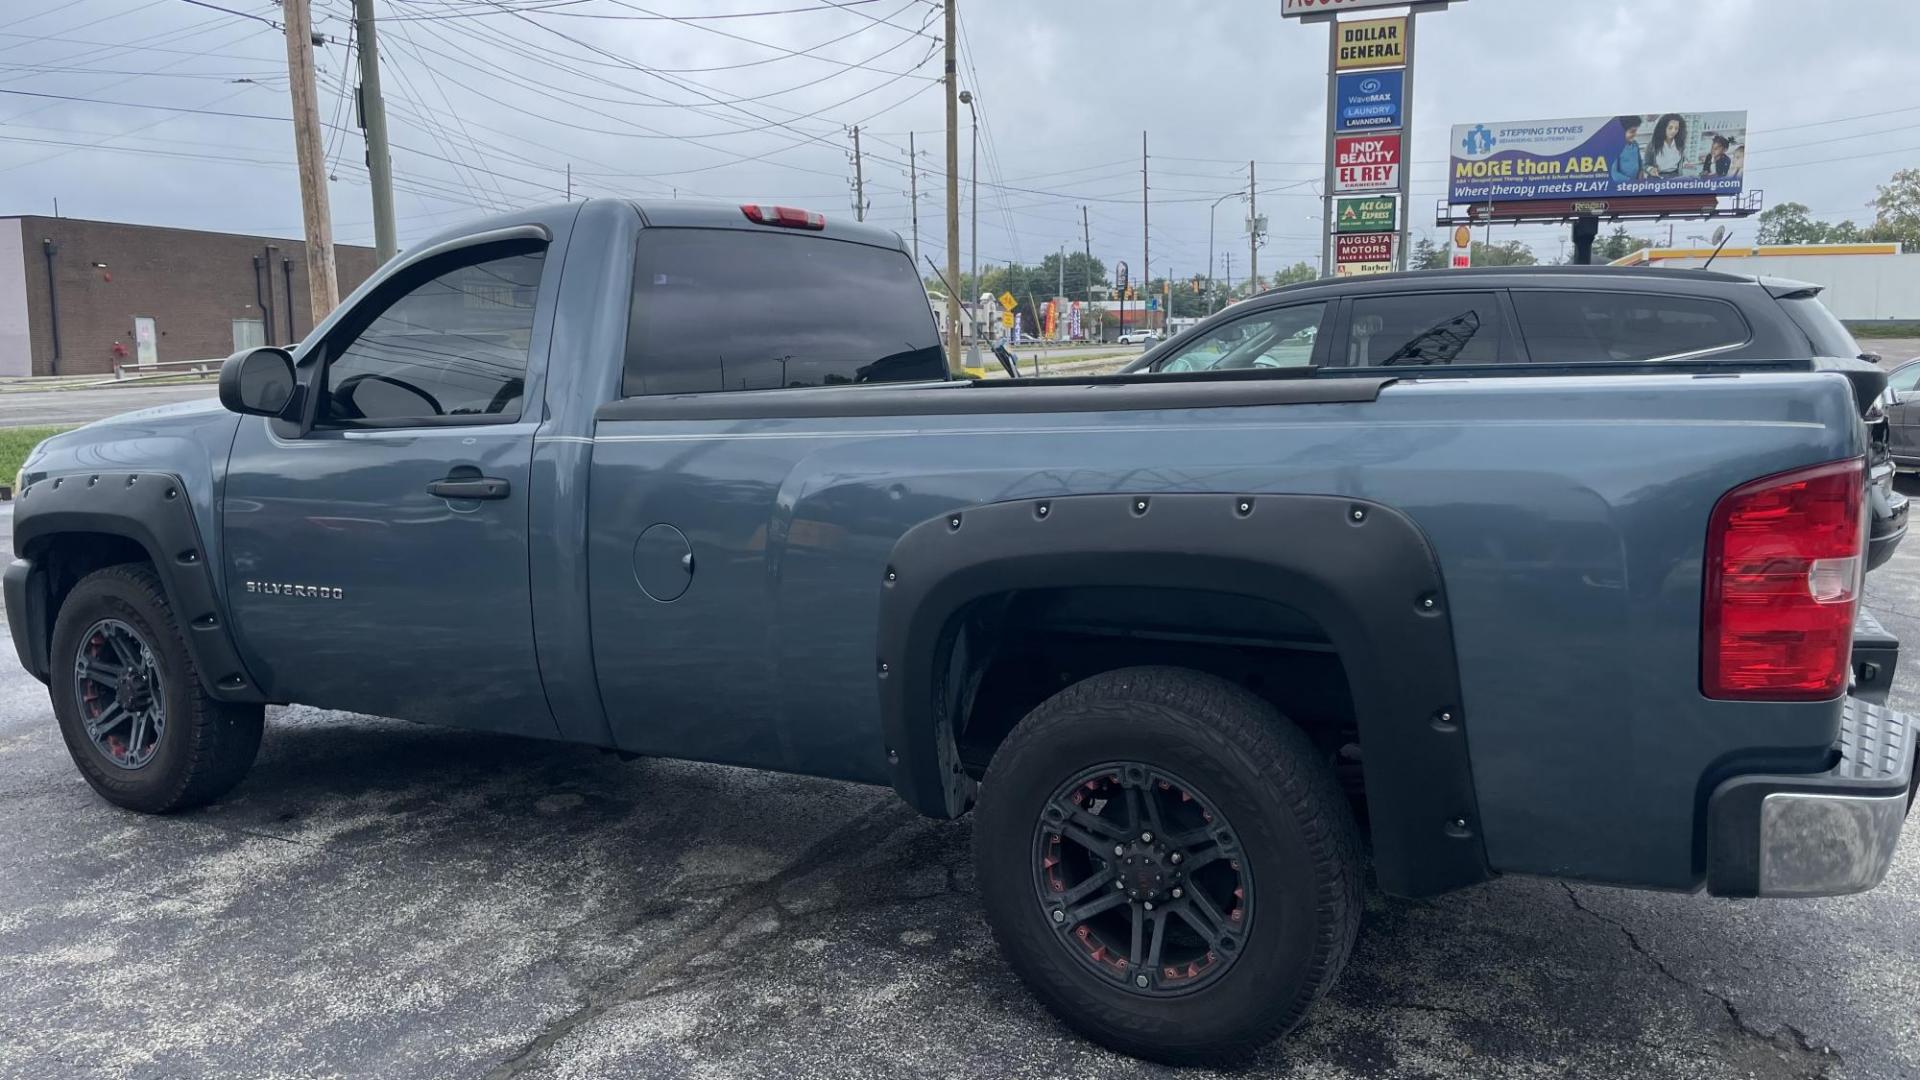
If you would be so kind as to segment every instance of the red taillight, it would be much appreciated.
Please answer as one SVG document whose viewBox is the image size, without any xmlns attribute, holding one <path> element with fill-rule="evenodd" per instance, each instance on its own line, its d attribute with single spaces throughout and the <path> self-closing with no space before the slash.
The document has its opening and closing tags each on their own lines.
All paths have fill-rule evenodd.
<svg viewBox="0 0 1920 1080">
<path fill-rule="evenodd" d="M 814 230 L 823 230 L 826 224 L 824 215 L 792 207 L 746 204 L 741 206 L 742 213 L 751 221 L 758 224 Z"/>
<path fill-rule="evenodd" d="M 1706 548 L 1702 651 L 1702 690 L 1710 698 L 1748 700 L 1822 700 L 1838 696 L 1847 686 L 1853 623 L 1861 577 L 1864 536 L 1864 460 L 1853 458 L 1755 480 L 1724 495 L 1712 511 Z"/>
</svg>

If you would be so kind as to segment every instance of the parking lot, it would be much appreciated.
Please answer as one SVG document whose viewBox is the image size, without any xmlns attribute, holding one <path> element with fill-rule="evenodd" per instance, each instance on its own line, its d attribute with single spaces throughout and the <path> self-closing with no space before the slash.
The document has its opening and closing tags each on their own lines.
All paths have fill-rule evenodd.
<svg viewBox="0 0 1920 1080">
<path fill-rule="evenodd" d="M 261 760 L 235 795 L 203 811 L 162 819 L 121 812 L 96 799 L 67 762 L 43 689 L 7 653 L 0 678 L 0 1075 L 19 1077 L 1159 1076 L 1169 1071 L 1112 1055 L 1063 1031 L 1002 967 L 978 910 L 970 871 L 968 822 L 926 822 L 879 789 L 666 761 L 625 762 L 599 751 L 294 708 L 272 710 Z M 1733 902 L 1510 878 L 1424 902 L 1370 895 L 1365 926 L 1347 975 L 1299 1034 L 1267 1051 L 1248 1075 L 1334 1077 L 1907 1077 L 1920 1070 L 1920 843 L 1909 838 L 1886 886 L 1863 897 L 1807 902 Z M 1911 543 L 1869 582 L 1870 604 L 1903 639 L 1920 643 L 1920 544 Z M 1920 707 L 1910 660 L 1894 686 L 1895 705 Z"/>
</svg>

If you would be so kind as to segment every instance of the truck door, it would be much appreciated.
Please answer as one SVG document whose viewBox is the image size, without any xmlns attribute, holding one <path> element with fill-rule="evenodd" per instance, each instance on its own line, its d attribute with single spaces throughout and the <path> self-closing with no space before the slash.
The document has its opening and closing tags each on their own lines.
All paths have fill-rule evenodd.
<svg viewBox="0 0 1920 1080">
<path fill-rule="evenodd" d="M 314 405 L 310 431 L 282 420 L 244 419 L 233 444 L 223 499 L 227 590 L 239 645 L 264 688 L 279 699 L 420 721 L 547 736 L 556 733 L 539 677 L 531 627 L 528 538 L 530 463 L 559 269 L 540 230 L 525 227 L 444 248 L 399 269 L 364 295 L 300 356 L 300 379 Z"/>
</svg>

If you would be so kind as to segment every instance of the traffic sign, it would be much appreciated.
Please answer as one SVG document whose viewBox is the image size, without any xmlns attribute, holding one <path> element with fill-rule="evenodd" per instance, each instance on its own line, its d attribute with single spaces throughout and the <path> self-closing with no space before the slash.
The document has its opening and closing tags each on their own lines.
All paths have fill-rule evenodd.
<svg viewBox="0 0 1920 1080">
<path fill-rule="evenodd" d="M 1004 311 L 1011 312 L 1017 305 L 1017 300 L 1011 292 L 1003 291 L 997 299 Z"/>
</svg>

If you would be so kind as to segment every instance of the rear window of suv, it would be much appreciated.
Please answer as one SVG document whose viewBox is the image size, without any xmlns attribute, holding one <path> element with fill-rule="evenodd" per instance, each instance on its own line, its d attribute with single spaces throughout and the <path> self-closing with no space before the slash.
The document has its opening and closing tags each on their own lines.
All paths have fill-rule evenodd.
<svg viewBox="0 0 1920 1080">
<path fill-rule="evenodd" d="M 661 227 L 643 229 L 637 243 L 622 396 L 745 390 L 947 378 L 945 357 L 925 290 L 905 252 L 859 243 L 785 232 Z"/>
<path fill-rule="evenodd" d="M 1720 300 L 1649 293 L 1567 290 L 1515 290 L 1511 295 L 1533 362 L 1555 364 L 1649 361 L 1695 355 L 1743 345 L 1751 339 L 1750 330 L 1735 306 Z"/>
<path fill-rule="evenodd" d="M 1863 351 L 1846 327 L 1818 298 L 1817 291 L 1810 290 L 1792 294 L 1779 301 L 1792 319 L 1808 336 L 1816 355 L 1839 358 L 1856 358 Z"/>
</svg>

